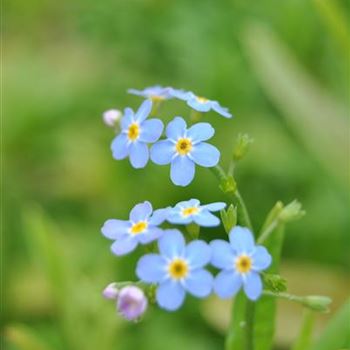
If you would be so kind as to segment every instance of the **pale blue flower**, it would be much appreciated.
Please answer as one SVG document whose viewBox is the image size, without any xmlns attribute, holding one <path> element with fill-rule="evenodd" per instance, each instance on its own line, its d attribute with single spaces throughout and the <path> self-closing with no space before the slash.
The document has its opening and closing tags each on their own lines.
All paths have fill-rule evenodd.
<svg viewBox="0 0 350 350">
<path fill-rule="evenodd" d="M 232 114 L 228 110 L 227 108 L 220 106 L 219 102 L 195 95 L 193 92 L 174 89 L 172 89 L 171 94 L 175 97 L 182 100 L 186 101 L 188 105 L 193 109 L 200 112 L 207 112 L 211 110 L 215 111 L 221 115 L 226 118 L 231 118 Z"/>
<path fill-rule="evenodd" d="M 142 257 L 138 262 L 136 272 L 141 281 L 148 283 L 154 283 L 158 285 L 156 296 L 157 303 L 160 307 L 170 311 L 178 309 L 183 303 L 187 292 L 198 298 L 203 298 L 209 295 L 212 289 L 213 278 L 211 274 L 203 268 L 210 261 L 211 255 L 211 250 L 209 245 L 203 241 L 199 240 L 192 241 L 187 246 L 183 235 L 177 230 L 166 230 L 163 236 L 158 240 L 159 254 L 148 254 Z"/>
<path fill-rule="evenodd" d="M 120 122 L 121 126 L 121 133 L 112 141 L 111 148 L 113 153 L 113 157 L 118 160 L 123 159 L 129 156 L 131 165 L 135 168 L 143 168 L 147 164 L 149 157 L 149 150 L 147 144 L 156 142 L 158 140 L 162 133 L 164 126 L 161 120 L 157 119 L 152 119 L 146 120 L 150 113 L 152 108 L 152 102 L 149 100 L 145 100 L 141 105 L 137 112 L 135 114 L 131 108 L 125 108 L 124 115 Z"/>
<path fill-rule="evenodd" d="M 113 219 L 107 220 L 104 224 L 101 230 L 104 236 L 115 241 L 111 247 L 112 252 L 117 255 L 124 255 L 134 250 L 138 244 L 147 244 L 161 237 L 164 231 L 157 227 L 166 220 L 168 208 L 164 209 L 160 209 L 153 211 L 151 203 L 147 201 L 143 203 L 137 204 L 130 212 L 129 220 L 128 221 Z"/>
<path fill-rule="evenodd" d="M 215 278 L 214 283 L 214 290 L 219 297 L 224 298 L 231 298 L 240 290 L 242 286 L 245 293 L 249 299 L 256 300 L 261 296 L 263 286 L 259 273 L 270 266 L 272 259 L 266 248 L 262 246 L 255 245 L 253 236 L 249 229 L 237 226 L 231 230 L 229 237 L 229 242 L 222 240 L 215 240 L 211 242 L 212 252 L 211 264 L 222 270 Z"/>
<path fill-rule="evenodd" d="M 199 123 L 192 125 L 188 130 L 186 123 L 182 117 L 176 117 L 167 125 L 166 132 L 167 140 L 161 140 L 154 144 L 151 149 L 151 158 L 154 163 L 164 165 L 171 163 L 171 169 L 170 176 L 172 181 L 175 185 L 186 186 L 193 180 L 195 173 L 195 164 L 205 167 L 213 167 L 219 162 L 220 154 L 217 148 L 205 142 L 213 136 L 215 131 L 209 123 Z"/>
<path fill-rule="evenodd" d="M 200 205 L 200 201 L 197 199 L 192 199 L 188 201 L 183 201 L 176 204 L 174 208 L 171 208 L 168 212 L 167 219 L 170 223 L 177 224 L 183 224 L 187 225 L 193 222 L 201 226 L 208 227 L 218 226 L 220 223 L 220 219 L 211 213 L 212 212 L 218 211 L 226 207 L 226 203 L 222 202 L 218 202 L 205 205 Z"/>
<path fill-rule="evenodd" d="M 168 87 L 164 87 L 157 85 L 149 87 L 148 87 L 142 90 L 132 89 L 128 89 L 128 93 L 144 97 L 145 98 L 150 99 L 154 102 L 156 102 L 173 98 L 172 94 L 171 93 L 172 88 Z"/>
</svg>

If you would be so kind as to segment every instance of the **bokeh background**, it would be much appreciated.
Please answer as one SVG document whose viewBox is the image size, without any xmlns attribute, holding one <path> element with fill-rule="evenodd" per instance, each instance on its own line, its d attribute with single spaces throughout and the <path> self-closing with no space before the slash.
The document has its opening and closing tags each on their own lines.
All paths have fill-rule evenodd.
<svg viewBox="0 0 350 350">
<path fill-rule="evenodd" d="M 192 90 L 200 95 L 218 100 L 232 111 L 236 118 L 227 120 L 213 113 L 204 116 L 217 129 L 213 141 L 222 151 L 222 165 L 227 166 L 236 136 L 243 131 L 255 139 L 248 156 L 237 166 L 236 177 L 251 214 L 255 228 L 259 228 L 270 208 L 280 199 L 286 204 L 297 197 L 308 214 L 301 220 L 288 226 L 283 255 L 282 275 L 289 279 L 289 291 L 300 294 L 326 294 L 334 299 L 331 313 L 318 317 L 315 338 L 346 299 L 348 292 L 350 232 L 349 205 L 349 114 L 349 3 L 344 0 L 266 0 L 178 1 L 154 0 L 61 0 L 11 0 L 4 4 L 4 127 L 3 200 L 4 234 L 2 242 L 3 284 L 2 334 L 4 349 L 14 350 L 165 349 L 222 349 L 229 308 L 212 298 L 203 303 L 189 297 L 181 311 L 171 314 L 152 308 L 141 323 L 131 325 L 116 315 L 115 306 L 101 298 L 101 291 L 110 281 L 134 279 L 134 266 L 141 251 L 119 260 L 109 252 L 110 242 L 101 236 L 100 227 L 107 218 L 126 218 L 133 204 L 149 199 L 156 208 L 172 205 L 181 200 L 193 197 L 205 202 L 224 200 L 213 175 L 206 169 L 197 169 L 195 181 L 186 188 L 174 187 L 169 179 L 169 168 L 148 164 L 145 169 L 135 171 L 127 161 L 114 161 L 109 148 L 114 132 L 102 123 L 101 113 L 110 108 L 138 107 L 142 100 L 126 93 L 127 88 L 141 88 L 156 84 Z M 280 303 L 275 349 L 287 349 L 298 330 L 302 313 L 299 305 Z M 183 102 L 169 101 L 162 107 L 161 116 L 167 122 L 177 115 L 188 116 L 189 111 Z M 221 227 L 202 232 L 203 238 L 225 237 Z"/>
</svg>

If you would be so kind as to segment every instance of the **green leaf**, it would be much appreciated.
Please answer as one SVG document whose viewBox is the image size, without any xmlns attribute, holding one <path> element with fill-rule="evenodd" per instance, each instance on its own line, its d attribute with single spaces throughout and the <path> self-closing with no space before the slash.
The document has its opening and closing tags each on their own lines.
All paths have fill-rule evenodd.
<svg viewBox="0 0 350 350">
<path fill-rule="evenodd" d="M 323 331 L 319 339 L 315 342 L 311 348 L 311 350 L 323 350 L 346 349 L 350 348 L 350 322 L 349 324 L 350 316 L 350 298 L 348 300 L 330 321 L 326 328 Z"/>
<path fill-rule="evenodd" d="M 232 310 L 231 322 L 226 339 L 225 348 L 227 350 L 246 349 L 245 326 L 246 328 L 245 320 L 247 303 L 248 301 L 243 291 L 240 291 L 235 298 L 233 303 Z"/>
<path fill-rule="evenodd" d="M 304 311 L 303 320 L 301 325 L 301 329 L 297 339 L 292 349 L 293 350 L 309 350 L 310 348 L 312 333 L 314 325 L 315 318 L 315 314 L 311 311 L 310 310 L 306 310 Z"/>
<path fill-rule="evenodd" d="M 220 213 L 223 225 L 226 233 L 229 234 L 229 233 L 234 226 L 236 226 L 237 222 L 237 211 L 233 204 L 232 204 L 228 207 L 227 211 L 224 209 L 221 210 Z"/>
<path fill-rule="evenodd" d="M 254 350 L 269 350 L 272 348 L 275 329 L 276 309 L 276 302 L 275 298 L 270 298 L 266 296 L 262 296 L 257 302 L 255 306 L 254 340 Z M 266 272 L 270 274 L 278 274 L 281 253 L 284 237 L 284 224 L 279 224 L 272 233 L 265 243 L 265 245 L 272 257 L 272 264 Z M 281 209 L 280 207 L 280 203 L 277 203 L 270 213 L 263 227 L 268 226 L 274 219 L 275 215 L 278 215 Z"/>
</svg>

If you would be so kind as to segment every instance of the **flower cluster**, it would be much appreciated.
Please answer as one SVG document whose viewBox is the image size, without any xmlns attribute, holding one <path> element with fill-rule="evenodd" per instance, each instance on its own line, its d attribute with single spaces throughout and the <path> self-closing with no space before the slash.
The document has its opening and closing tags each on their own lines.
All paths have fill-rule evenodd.
<svg viewBox="0 0 350 350">
<path fill-rule="evenodd" d="M 195 165 L 206 167 L 213 167 L 218 164 L 220 157 L 220 151 L 214 146 L 205 142 L 214 136 L 215 131 L 209 123 L 197 123 L 188 127 L 183 117 L 175 117 L 166 127 L 164 140 L 159 140 L 163 133 L 164 125 L 160 119 L 156 118 L 147 119 L 152 115 L 154 104 L 173 98 L 185 101 L 193 110 L 202 113 L 212 110 L 227 118 L 233 117 L 226 108 L 222 107 L 218 102 L 197 96 L 193 93 L 168 87 L 152 86 L 143 90 L 129 89 L 128 92 L 142 97 L 146 99 L 135 113 L 131 108 L 125 108 L 123 116 L 119 110 L 109 110 L 103 113 L 104 124 L 115 127 L 120 120 L 120 132 L 114 139 L 111 145 L 113 157 L 119 161 L 128 157 L 132 166 L 137 169 L 146 167 L 150 157 L 154 163 L 161 165 L 170 164 L 170 178 L 175 185 L 186 186 L 191 183 L 195 175 Z M 151 156 L 149 150 L 151 143 Z"/>
<path fill-rule="evenodd" d="M 229 240 L 214 240 L 208 243 L 198 237 L 201 227 L 218 227 L 222 221 L 214 213 L 221 211 L 225 213 L 226 202 L 216 202 L 202 205 L 197 198 L 177 203 L 173 206 L 154 210 L 150 202 L 146 201 L 135 205 L 130 212 L 128 220 L 110 219 L 105 222 L 101 230 L 105 237 L 112 240 L 111 250 L 114 255 L 121 256 L 132 252 L 140 246 L 147 246 L 135 267 L 135 274 L 139 280 L 131 283 L 113 283 L 108 285 L 103 292 L 104 297 L 117 301 L 117 310 L 125 318 L 131 320 L 138 319 L 146 310 L 148 303 L 146 295 L 150 297 L 149 302 L 155 301 L 161 308 L 171 311 L 177 310 L 184 302 L 187 293 L 198 298 L 204 298 L 214 293 L 221 298 L 232 298 L 241 288 L 249 299 L 256 300 L 261 296 L 263 285 L 260 274 L 270 266 L 272 258 L 265 247 L 255 244 L 252 232 L 246 227 L 230 225 Z M 217 102 L 197 96 L 193 93 L 168 87 L 155 86 L 140 90 L 130 89 L 128 92 L 146 98 L 135 113 L 130 107 L 125 109 L 122 117 L 114 110 L 107 111 L 104 115 L 105 124 L 113 126 L 120 120 L 120 129 L 111 146 L 114 159 L 129 158 L 131 165 L 135 168 L 144 168 L 149 160 L 159 165 L 170 165 L 170 178 L 175 185 L 188 186 L 194 178 L 196 165 L 207 168 L 216 167 L 220 159 L 220 151 L 208 142 L 216 132 L 210 123 L 200 122 L 188 124 L 182 116 L 176 116 L 165 127 L 160 119 L 151 117 L 161 102 L 173 98 L 185 101 L 192 109 L 199 113 L 204 113 L 212 110 L 226 118 L 232 117 L 231 113 Z M 180 230 L 184 224 L 189 234 L 185 235 Z M 213 268 L 219 270 L 214 276 Z M 179 225 L 169 229 L 169 225 Z"/>
<path fill-rule="evenodd" d="M 186 245 L 183 233 L 176 229 L 162 229 L 158 227 L 165 221 L 180 225 L 193 223 L 205 227 L 219 226 L 220 220 L 210 212 L 222 210 L 227 204 L 219 202 L 203 205 L 196 198 L 191 200 L 179 202 L 173 207 L 153 211 L 150 202 L 139 203 L 131 210 L 129 220 L 107 220 L 102 228 L 103 235 L 115 241 L 110 248 L 115 255 L 124 255 L 134 250 L 138 244 L 148 244 L 157 239 L 157 249 L 152 253 L 142 256 L 137 264 L 136 273 L 141 282 L 157 286 L 156 293 L 156 301 L 161 308 L 172 311 L 178 309 L 184 301 L 187 292 L 196 297 L 201 298 L 207 297 L 213 290 L 220 298 L 229 298 L 233 296 L 243 287 L 246 294 L 251 300 L 256 300 L 262 293 L 262 284 L 259 273 L 269 267 L 272 258 L 264 247 L 255 245 L 252 233 L 246 228 L 235 226 L 229 234 L 229 242 L 222 240 L 215 240 L 208 244 L 202 240 L 195 239 Z M 115 285 L 109 285 L 103 295 L 114 298 L 116 294 Z M 205 267 L 208 263 L 221 270 L 215 278 Z"/>
</svg>

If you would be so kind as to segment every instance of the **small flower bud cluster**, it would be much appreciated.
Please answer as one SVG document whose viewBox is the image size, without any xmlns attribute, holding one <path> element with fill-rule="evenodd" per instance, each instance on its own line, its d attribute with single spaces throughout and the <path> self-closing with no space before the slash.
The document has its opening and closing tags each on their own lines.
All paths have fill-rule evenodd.
<svg viewBox="0 0 350 350">
<path fill-rule="evenodd" d="M 114 282 L 108 285 L 107 285 L 102 294 L 106 299 L 115 300 L 118 313 L 127 320 L 131 321 L 135 321 L 139 319 L 144 313 L 147 309 L 148 301 L 142 289 L 131 285 L 123 287 L 119 291 L 117 282 Z"/>
</svg>

